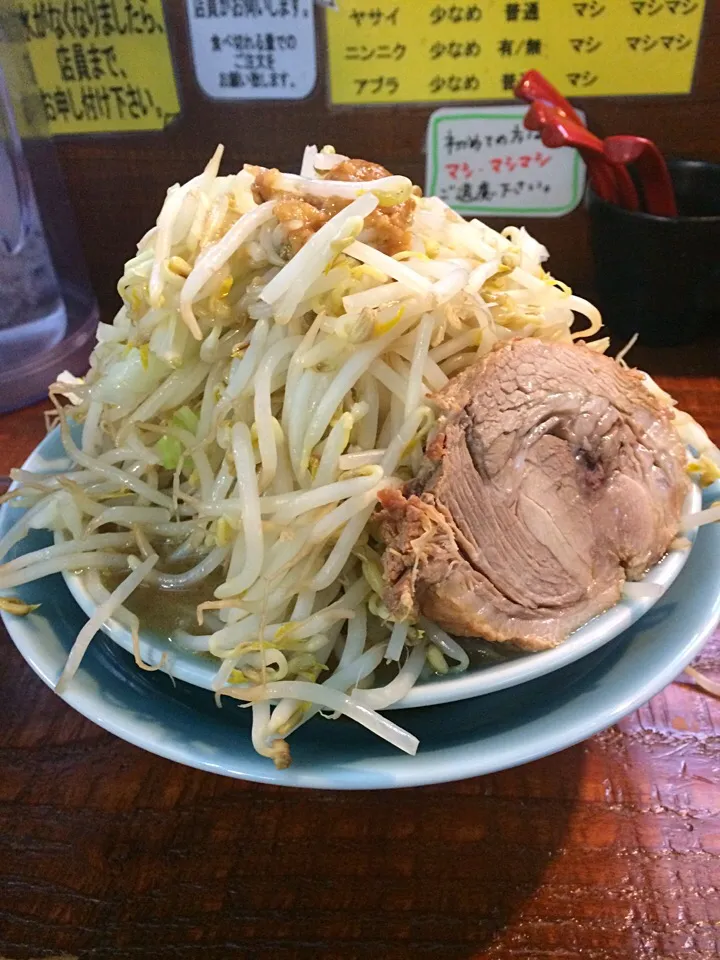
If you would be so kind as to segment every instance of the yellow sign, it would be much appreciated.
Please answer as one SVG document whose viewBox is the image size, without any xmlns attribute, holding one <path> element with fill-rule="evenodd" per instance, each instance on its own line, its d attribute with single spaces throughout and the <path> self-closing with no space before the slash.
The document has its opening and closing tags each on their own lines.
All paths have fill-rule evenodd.
<svg viewBox="0 0 720 960">
<path fill-rule="evenodd" d="M 116 132 L 163 129 L 180 111 L 161 0 L 19 0 L 17 7 L 51 133 L 66 134 Z"/>
<path fill-rule="evenodd" d="M 595 96 L 690 93 L 704 10 L 704 0 L 545 0 L 514 2 L 491 0 L 452 3 L 435 0 L 338 0 L 338 10 L 326 12 L 331 96 L 334 104 L 355 104 L 512 99 L 514 82 L 528 69 L 537 68 L 567 96 Z"/>
</svg>

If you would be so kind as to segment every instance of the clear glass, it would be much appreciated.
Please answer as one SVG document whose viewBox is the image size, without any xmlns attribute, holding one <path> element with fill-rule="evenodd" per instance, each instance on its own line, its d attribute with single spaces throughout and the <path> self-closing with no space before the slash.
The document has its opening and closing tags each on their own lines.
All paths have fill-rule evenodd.
<svg viewBox="0 0 720 960">
<path fill-rule="evenodd" d="M 15 123 L 5 78 L 0 66 L 0 126 L 2 133 L 0 152 L 0 288 L 4 292 L 0 304 L 0 369 L 26 361 L 41 344 L 50 349 L 61 341 L 67 329 L 67 316 L 54 266 L 50 254 L 20 140 Z"/>
<path fill-rule="evenodd" d="M 55 150 L 46 128 L 45 119 L 27 54 L 13 35 L 14 24 L 6 7 L 0 17 L 0 413 L 43 398 L 49 385 L 64 368 L 76 374 L 84 373 L 98 318 L 97 305 L 86 274 L 73 217 Z"/>
</svg>

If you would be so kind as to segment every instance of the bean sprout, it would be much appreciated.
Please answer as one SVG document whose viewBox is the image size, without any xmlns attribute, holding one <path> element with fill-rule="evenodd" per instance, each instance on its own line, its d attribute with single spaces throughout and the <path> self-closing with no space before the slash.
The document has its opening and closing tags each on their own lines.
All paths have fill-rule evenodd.
<svg viewBox="0 0 720 960">
<path fill-rule="evenodd" d="M 252 168 L 219 177 L 220 147 L 201 175 L 169 189 L 155 227 L 146 233 L 117 286 L 124 301 L 112 324 L 102 324 L 86 378 L 62 374 L 51 389 L 68 460 L 41 473 L 13 472 L 18 488 L 5 497 L 18 522 L 0 540 L 0 559 L 14 551 L 0 570 L 0 591 L 56 573 L 80 570 L 97 605 L 75 642 L 57 687 L 67 689 L 91 640 L 110 615 L 131 627 L 138 665 L 143 603 L 158 590 L 199 593 L 198 622 L 208 610 L 202 637 L 180 629 L 173 637 L 189 651 L 216 658 L 215 693 L 252 704 L 252 740 L 257 750 L 283 768 L 291 761 L 286 736 L 322 709 L 347 715 L 410 754 L 418 741 L 376 713 L 407 696 L 427 662 L 439 672 L 467 669 L 469 658 L 461 645 L 429 621 L 393 623 L 383 605 L 379 550 L 371 519 L 380 492 L 417 474 L 438 412 L 431 397 L 457 372 L 487 354 L 497 342 L 521 335 L 568 342 L 598 332 L 598 311 L 543 271 L 547 251 L 522 229 L 508 228 L 502 235 L 479 221 L 465 222 L 437 198 L 419 198 L 404 176 L 367 181 L 332 179 L 348 158 L 313 146 L 306 149 L 300 176 Z M 672 411 L 681 435 L 698 450 L 694 469 L 710 482 L 717 473 L 720 456 L 700 427 L 679 411 Z M 393 210 L 409 214 L 398 253 L 382 247 L 378 223 Z M 279 205 L 291 197 L 316 207 L 312 225 L 286 218 Z M 51 531 L 56 544 L 17 556 L 23 537 L 36 528 Z M 716 505 L 696 517 L 683 518 L 683 529 L 720 518 Z M 385 660 L 390 679 L 367 690 Z M 670 410 L 673 401 L 647 377 L 648 386 Z M 573 333 L 574 313 L 586 317 L 586 329 Z"/>
</svg>

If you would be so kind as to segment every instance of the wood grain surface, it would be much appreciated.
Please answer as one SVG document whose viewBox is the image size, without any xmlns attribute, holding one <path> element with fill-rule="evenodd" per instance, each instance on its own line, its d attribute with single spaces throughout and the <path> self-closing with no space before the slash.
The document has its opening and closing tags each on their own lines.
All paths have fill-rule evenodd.
<svg viewBox="0 0 720 960">
<path fill-rule="evenodd" d="M 118 740 L 72 711 L 33 675 L 0 628 L 0 960 L 195 960 L 639 960 L 710 960 L 720 954 L 720 703 L 678 682 L 619 725 L 567 751 L 515 770 L 454 784 L 388 793 L 307 792 L 242 783 L 181 767 Z M 89 268 L 106 320 L 118 309 L 115 281 L 138 239 L 155 218 L 168 184 L 196 175 L 218 141 L 226 143 L 228 169 L 246 160 L 296 169 L 305 142 L 333 142 L 345 152 L 380 160 L 396 173 L 424 182 L 423 143 L 430 107 L 331 108 L 328 103 L 321 41 L 318 86 L 309 100 L 282 104 L 231 104 L 205 99 L 194 80 L 187 40 L 184 0 L 164 0 L 182 102 L 182 116 L 161 134 L 66 139 L 58 145 Z M 652 137 L 670 154 L 720 160 L 720 6 L 708 0 L 701 52 L 692 97 L 589 99 L 580 102 L 597 134 L 630 132 Z M 633 356 L 720 440 L 720 341 L 716 336 L 692 347 L 634 352 Z M 585 215 L 580 209 L 567 218 L 534 221 L 530 228 L 552 251 L 551 269 L 584 293 L 593 284 Z M 44 434 L 41 406 L 0 418 L 0 476 L 21 462 Z M 720 633 L 699 659 L 699 667 L 720 677 Z"/>
<path fill-rule="evenodd" d="M 720 955 L 720 790 L 718 786 L 720 703 L 682 683 L 674 684 L 615 727 L 565 752 L 511 771 L 454 784 L 386 793 L 309 792 L 242 783 L 182 767 L 121 742 L 72 711 L 35 677 L 3 633 L 0 644 L 0 958 L 82 958 L 86 960 L 226 960 L 491 960 L 710 960 Z M 720 383 L 716 341 L 678 351 L 648 350 L 635 356 L 720 440 Z M 40 406 L 0 419 L 0 474 L 22 461 L 44 433 Z M 720 677 L 720 633 L 699 658 L 698 667 Z"/>
</svg>

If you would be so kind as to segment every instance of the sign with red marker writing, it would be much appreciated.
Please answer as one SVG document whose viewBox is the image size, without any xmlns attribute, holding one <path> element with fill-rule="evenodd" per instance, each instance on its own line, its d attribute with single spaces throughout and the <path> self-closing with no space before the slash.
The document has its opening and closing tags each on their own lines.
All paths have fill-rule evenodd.
<svg viewBox="0 0 720 960">
<path fill-rule="evenodd" d="M 575 209 L 582 199 L 585 185 L 585 166 L 576 150 L 545 148 L 538 133 L 524 129 L 525 106 L 446 108 L 435 111 L 430 118 L 427 137 L 426 194 L 438 196 L 459 213 L 466 215 L 536 217 L 559 217 Z"/>
</svg>

